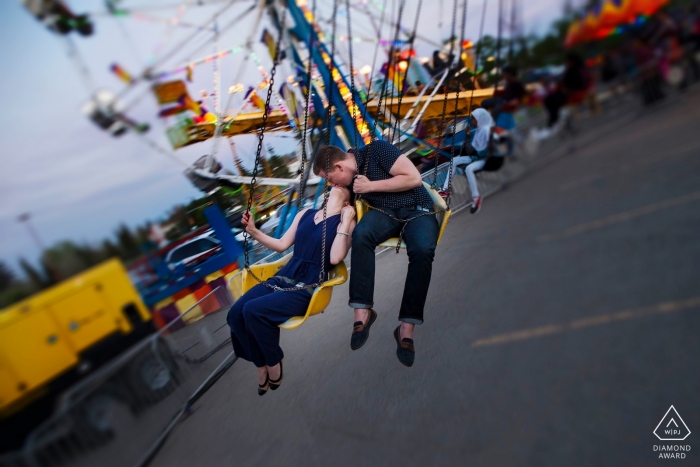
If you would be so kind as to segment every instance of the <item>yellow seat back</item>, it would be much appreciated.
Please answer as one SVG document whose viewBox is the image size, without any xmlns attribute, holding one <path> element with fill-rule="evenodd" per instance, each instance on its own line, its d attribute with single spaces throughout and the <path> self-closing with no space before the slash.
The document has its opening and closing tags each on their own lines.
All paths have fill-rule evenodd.
<svg viewBox="0 0 700 467">
<path fill-rule="evenodd" d="M 334 265 L 329 272 L 329 279 L 319 286 L 315 288 L 310 302 L 305 315 L 293 317 L 278 326 L 283 329 L 293 329 L 300 326 L 309 317 L 323 312 L 330 302 L 332 297 L 332 287 L 345 283 L 348 277 L 348 273 L 347 268 L 344 262 L 340 262 L 338 265 Z M 261 280 L 266 280 L 275 275 L 289 260 L 293 254 L 289 254 L 279 260 L 271 263 L 252 265 L 250 267 L 251 271 Z M 245 268 L 242 273 L 242 288 L 243 294 L 259 283 Z"/>
<path fill-rule="evenodd" d="M 443 235 L 448 222 L 451 215 L 451 211 L 448 207 L 444 200 L 437 191 L 432 188 L 425 180 L 422 184 L 430 196 L 436 211 L 444 211 L 436 215 L 439 225 L 439 233 L 437 243 L 439 244 Z M 357 215 L 357 222 L 359 223 L 368 210 L 370 209 L 363 200 L 359 200 L 355 203 Z M 395 248 L 399 240 L 398 238 L 390 238 L 377 246 L 388 248 Z M 401 244 L 401 248 L 406 248 L 405 242 L 402 239 Z"/>
</svg>

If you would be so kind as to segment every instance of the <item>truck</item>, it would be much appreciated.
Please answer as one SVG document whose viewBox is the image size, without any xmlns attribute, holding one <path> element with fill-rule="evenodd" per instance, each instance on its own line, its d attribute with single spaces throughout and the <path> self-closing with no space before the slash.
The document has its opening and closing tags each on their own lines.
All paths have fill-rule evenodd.
<svg viewBox="0 0 700 467">
<path fill-rule="evenodd" d="M 156 330 L 149 311 L 131 282 L 124 266 L 117 258 L 104 262 L 0 311 L 0 453 L 19 448 L 32 430 L 51 416 L 61 395 L 78 382 Z M 124 385 L 120 390 L 124 393 L 140 391 L 162 392 L 165 387 L 175 384 L 169 371 L 162 371 L 162 363 L 148 361 L 148 355 L 131 360 L 129 365 L 122 369 Z"/>
</svg>

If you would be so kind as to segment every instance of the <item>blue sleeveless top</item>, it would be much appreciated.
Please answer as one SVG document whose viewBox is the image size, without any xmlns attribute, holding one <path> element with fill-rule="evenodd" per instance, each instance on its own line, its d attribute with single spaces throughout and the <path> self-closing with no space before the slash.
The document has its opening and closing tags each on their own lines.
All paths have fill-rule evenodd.
<svg viewBox="0 0 700 467">
<path fill-rule="evenodd" d="M 302 216 L 298 225 L 295 237 L 293 257 L 276 275 L 285 277 L 306 284 L 318 283 L 321 270 L 321 253 L 323 233 L 323 220 L 316 225 L 314 221 L 314 217 L 318 210 L 309 209 Z M 330 252 L 340 220 L 340 215 L 336 214 L 326 219 L 326 238 L 325 267 L 326 279 L 332 266 L 330 262 Z"/>
</svg>

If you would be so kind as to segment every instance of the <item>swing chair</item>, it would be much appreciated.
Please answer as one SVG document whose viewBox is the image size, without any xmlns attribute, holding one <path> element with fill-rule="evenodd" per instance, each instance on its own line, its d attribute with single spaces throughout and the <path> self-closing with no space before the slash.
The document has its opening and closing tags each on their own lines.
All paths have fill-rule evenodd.
<svg viewBox="0 0 700 467">
<path fill-rule="evenodd" d="M 439 225 L 439 232 L 437 242 L 439 244 L 452 214 L 451 210 L 445 201 L 431 185 L 424 181 L 423 186 L 427 191 L 433 201 L 434 209 L 439 214 L 436 214 Z M 405 240 L 396 237 L 386 240 L 377 246 L 384 248 L 395 248 L 398 244 L 400 248 L 406 248 Z M 358 224 L 363 216 L 371 209 L 365 201 L 360 199 L 355 202 Z"/>
<path fill-rule="evenodd" d="M 332 267 L 328 275 L 328 279 L 313 290 L 313 294 L 305 315 L 293 317 L 288 320 L 284 323 L 279 325 L 279 328 L 288 330 L 297 328 L 306 321 L 309 317 L 322 313 L 331 301 L 333 287 L 345 283 L 348 278 L 348 271 L 345 264 L 342 260 L 340 263 Z M 292 257 L 292 252 L 279 260 L 274 262 L 256 265 L 250 265 L 249 268 L 257 278 L 264 281 L 274 276 Z M 258 284 L 258 280 L 249 273 L 248 269 L 244 269 L 242 275 L 242 289 L 244 293 L 251 288 Z"/>
<path fill-rule="evenodd" d="M 348 272 L 346 264 L 342 261 L 329 270 L 326 281 L 321 281 L 313 287 L 312 297 L 304 316 L 296 316 L 277 326 L 282 329 L 290 330 L 301 326 L 309 317 L 322 313 L 331 301 L 333 287 L 347 282 Z M 248 238 L 246 234 L 244 248 L 246 260 L 246 264 L 242 274 L 242 292 L 246 292 L 259 283 L 269 286 L 263 282 L 274 276 L 292 257 L 293 252 L 274 262 L 254 265 L 249 265 L 248 254 Z M 248 211 L 251 208 L 255 183 L 255 176 L 259 165 L 266 118 L 269 109 L 275 71 L 279 57 L 275 57 L 267 95 L 266 109 L 260 134 L 258 147 L 248 203 Z M 308 126 L 308 117 L 310 94 L 312 85 L 309 81 L 306 93 L 306 99 L 301 166 L 301 179 L 298 197 L 298 208 L 302 208 L 305 181 L 306 147 L 305 143 Z M 325 189 L 324 198 L 323 234 L 325 247 L 325 238 L 326 234 L 325 223 L 327 219 L 326 209 L 329 191 Z M 328 135 L 330 135 L 331 111 L 332 102 L 329 98 L 328 120 Z M 312 62 L 310 56 L 308 62 L 307 76 L 310 81 Z M 313 39 L 313 28 L 311 28 L 308 46 L 310 50 Z M 276 49 L 279 53 L 282 33 L 280 33 Z M 298 286 L 285 289 L 278 289 L 283 292 L 287 290 L 299 290 Z M 322 264 L 325 264 L 325 248 L 322 254 Z M 335 48 L 335 34 L 333 34 L 333 53 Z M 335 63 L 331 60 L 331 75 Z M 314 2 L 313 9 L 315 18 L 316 1 Z M 282 19 L 282 29 L 283 31 L 285 14 Z M 330 92 L 333 93 L 333 86 L 330 86 Z M 335 10 L 338 2 L 334 2 Z M 325 272 L 322 268 L 322 277 Z M 334 11 L 334 18 L 337 16 Z"/>
</svg>

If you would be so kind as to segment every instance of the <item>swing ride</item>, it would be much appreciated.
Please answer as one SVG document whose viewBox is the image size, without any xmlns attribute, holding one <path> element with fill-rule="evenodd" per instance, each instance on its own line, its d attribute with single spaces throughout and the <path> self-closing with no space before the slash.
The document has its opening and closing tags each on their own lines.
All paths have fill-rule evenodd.
<svg viewBox="0 0 700 467">
<path fill-rule="evenodd" d="M 350 0 L 333 0 L 331 14 L 319 12 L 318 0 L 256 1 L 224 26 L 219 25 L 226 11 L 244 0 L 185 2 L 169 23 L 168 37 L 176 27 L 195 30 L 168 51 L 159 50 L 142 72 L 132 75 L 115 62 L 109 70 L 126 85 L 119 94 L 96 88 L 77 46 L 62 30 L 56 30 L 66 41 L 68 51 L 92 95 L 82 111 L 96 124 L 116 137 L 130 130 L 154 148 L 184 164 L 188 179 L 202 191 L 237 190 L 246 185 L 248 192 L 247 210 L 252 210 L 257 186 L 293 187 L 289 197 L 296 196 L 297 210 L 302 209 L 307 186 L 323 182 L 309 179 L 310 154 L 323 142 L 345 149 L 360 148 L 378 139 L 387 139 L 406 152 L 433 157 L 433 183 L 423 183 L 434 202 L 434 210 L 424 215 L 436 215 L 440 225 L 438 243 L 450 218 L 449 198 L 441 199 L 436 190 L 439 155 L 455 155 L 455 130 L 447 137 L 448 127 L 457 128 L 458 120 L 471 114 L 473 108 L 494 94 L 494 89 L 479 89 L 478 80 L 479 46 L 475 54 L 465 36 L 467 4 L 462 2 L 461 38 L 456 41 L 457 0 L 453 1 L 451 37 L 444 67 L 429 72 L 414 58 L 422 0 L 418 0 L 413 28 L 402 27 L 406 0 L 399 1 L 395 18 L 389 11 L 386 1 L 351 4 Z M 300 171 L 295 178 L 258 177 L 259 168 L 264 164 L 263 143 L 266 132 L 290 133 L 299 140 Z M 144 134 L 150 126 L 125 116 L 150 92 L 158 104 L 157 118 L 166 126 L 166 137 L 174 150 L 212 140 L 210 153 L 191 165 Z M 381 46 L 388 58 L 380 72 L 373 66 L 358 71 L 354 66 L 353 47 L 354 40 L 351 17 L 357 12 L 368 14 L 377 37 L 373 38 L 375 61 Z M 238 175 L 221 167 L 216 158 L 221 139 L 254 134 L 259 138 L 252 175 L 244 174 L 234 152 Z M 323 311 L 330 301 L 333 287 L 347 281 L 347 270 L 343 262 L 328 271 L 322 270 L 318 283 L 303 286 L 314 291 L 306 316 L 293 318 L 279 327 L 293 329 L 310 317 Z M 243 292 L 275 274 L 289 259 L 289 255 L 274 263 L 251 265 L 248 256 L 248 235 L 244 235 L 245 268 L 243 274 Z M 227 49 L 219 49 L 219 38 L 249 14 L 256 12 L 252 34 L 242 45 Z M 213 65 L 213 90 L 194 98 L 187 89 L 196 67 L 208 64 Z M 221 62 L 225 57 L 245 54 L 224 105 L 221 93 Z M 117 0 L 106 0 L 107 11 L 120 25 L 127 18 L 157 22 L 156 15 L 140 15 Z M 224 4 L 204 25 L 192 25 L 181 20 L 187 7 Z M 33 2 L 24 3 L 37 18 L 69 12 L 62 1 L 48 0 Z M 273 33 L 264 28 L 261 40 L 273 61 L 269 71 L 255 52 L 253 37 L 258 35 L 263 13 L 267 13 Z M 260 75 L 259 83 L 247 87 L 239 82 L 246 64 L 254 62 Z M 168 68 L 167 63 L 190 44 L 206 35 L 211 35 L 178 65 Z M 275 76 L 285 65 L 293 71 L 280 85 L 275 85 Z M 359 198 L 356 204 L 358 222 L 371 207 Z M 213 42 L 215 52 L 200 59 L 191 56 Z M 433 129 L 435 144 L 416 132 L 419 126 Z M 338 17 L 346 16 L 347 36 L 338 35 Z M 387 41 L 381 37 L 385 22 L 393 28 L 393 40 Z M 70 15 L 68 21 L 90 22 L 93 14 Z M 406 247 L 400 236 L 380 246 Z M 484 2 L 479 40 L 483 38 Z M 240 97 L 237 109 L 229 110 L 233 101 Z M 338 42 L 347 44 L 347 52 L 336 46 Z M 86 36 L 87 28 L 73 27 Z M 372 15 L 381 17 L 378 28 Z M 325 244 L 325 201 L 323 240 Z M 29 3 L 44 9 L 30 9 Z M 134 97 L 138 88 L 145 92 Z M 453 166 L 448 173 L 451 182 Z M 258 93 L 266 93 L 265 101 Z M 329 190 L 324 190 L 324 202 Z"/>
</svg>

